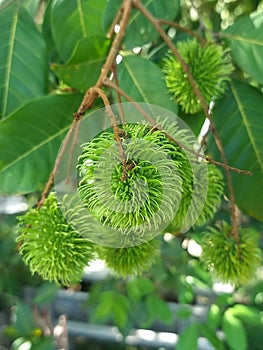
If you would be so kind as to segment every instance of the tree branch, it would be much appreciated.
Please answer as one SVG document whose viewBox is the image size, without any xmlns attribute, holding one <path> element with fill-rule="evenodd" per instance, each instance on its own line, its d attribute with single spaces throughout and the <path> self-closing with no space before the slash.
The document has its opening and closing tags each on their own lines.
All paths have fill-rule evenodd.
<svg viewBox="0 0 263 350">
<path fill-rule="evenodd" d="M 160 35 L 171 51 L 180 63 L 187 76 L 195 94 L 199 100 L 201 104 L 203 110 L 207 118 L 209 119 L 211 127 L 211 131 L 214 135 L 215 141 L 221 156 L 224 166 L 226 176 L 226 180 L 229 193 L 230 209 L 232 228 L 231 234 L 235 237 L 237 243 L 239 244 L 238 219 L 237 221 L 235 199 L 231 175 L 229 169 L 225 152 L 220 138 L 215 125 L 213 121 L 209 112 L 209 108 L 201 92 L 198 87 L 188 66 L 181 56 L 177 49 L 171 40 L 161 26 L 159 20 L 154 17 L 139 0 L 132 0 L 132 5 L 136 8 L 144 15 L 157 31 Z"/>
<path fill-rule="evenodd" d="M 132 103 L 139 113 L 149 122 L 151 126 L 156 127 L 160 130 L 164 132 L 165 136 L 170 140 L 178 145 L 179 147 L 188 151 L 197 157 L 199 157 L 205 160 L 210 163 L 223 167 L 224 169 L 228 168 L 229 170 L 237 172 L 241 174 L 248 175 L 252 175 L 252 173 L 248 171 L 236 168 L 214 160 L 209 157 L 197 152 L 190 148 L 182 144 L 177 140 L 167 133 L 163 131 L 161 127 L 158 127 L 158 125 L 156 125 L 156 121 L 150 117 L 138 103 L 132 99 L 129 95 L 113 82 L 107 78 L 105 78 L 104 82 L 104 86 L 111 88 L 117 92 L 118 94 L 123 96 L 127 101 Z"/>
<path fill-rule="evenodd" d="M 132 5 L 132 0 L 123 0 L 122 6 L 113 22 L 115 26 L 120 17 L 120 14 L 122 14 L 120 24 L 120 30 L 116 35 L 112 43 L 111 48 L 108 55 L 105 63 L 102 69 L 99 77 L 95 86 L 99 88 L 103 85 L 103 81 L 105 77 L 107 77 L 112 68 L 119 50 L 121 43 L 125 34 L 126 29 L 128 25 L 130 13 Z M 75 116 L 80 116 L 84 114 L 87 109 L 90 108 L 97 96 L 97 92 L 93 89 L 89 89 L 85 95 L 81 104 Z"/>
</svg>

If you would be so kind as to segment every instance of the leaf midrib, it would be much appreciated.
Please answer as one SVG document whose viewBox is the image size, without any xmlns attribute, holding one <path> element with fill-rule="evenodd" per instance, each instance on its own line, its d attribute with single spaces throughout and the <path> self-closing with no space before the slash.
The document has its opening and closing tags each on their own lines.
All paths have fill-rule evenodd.
<svg viewBox="0 0 263 350">
<path fill-rule="evenodd" d="M 143 91 L 140 87 L 139 81 L 135 78 L 134 74 L 132 74 L 132 72 L 127 61 L 128 60 L 124 60 L 124 63 L 129 74 L 131 78 L 134 83 L 134 84 L 143 98 L 145 102 L 146 102 L 150 103 L 145 95 Z"/>
<path fill-rule="evenodd" d="M 4 80 L 4 86 L 6 87 L 4 90 L 2 102 L 2 116 L 4 117 L 6 114 L 9 87 L 11 72 L 12 60 L 14 49 L 15 35 L 17 27 L 18 19 L 19 7 L 19 3 L 18 3 L 16 8 L 16 12 L 14 15 L 11 28 L 10 31 L 10 43 L 8 51 L 7 59 L 6 72 Z"/>
<path fill-rule="evenodd" d="M 263 46 L 263 41 L 259 41 L 259 40 L 242 36 L 238 35 L 235 35 L 223 33 L 221 36 L 224 37 L 228 38 L 232 40 L 240 41 L 246 43 L 252 44 L 260 46 Z"/>
<path fill-rule="evenodd" d="M 69 125 L 61 129 L 56 133 L 52 134 L 50 137 L 46 138 L 41 142 L 35 145 L 27 151 L 25 152 L 21 155 L 17 157 L 12 161 L 10 162 L 5 166 L 0 169 L 0 174 L 5 171 L 9 168 L 14 165 L 18 162 L 25 158 L 34 152 L 39 149 L 43 146 L 49 143 L 55 139 L 60 136 L 69 129 L 70 126 Z"/>
</svg>

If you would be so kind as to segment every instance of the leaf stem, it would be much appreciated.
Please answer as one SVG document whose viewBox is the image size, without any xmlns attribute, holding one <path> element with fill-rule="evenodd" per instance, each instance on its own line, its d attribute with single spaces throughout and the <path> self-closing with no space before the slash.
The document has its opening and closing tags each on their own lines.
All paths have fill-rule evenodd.
<svg viewBox="0 0 263 350">
<path fill-rule="evenodd" d="M 121 16 L 120 25 L 120 30 L 116 35 L 113 41 L 108 55 L 105 63 L 102 69 L 101 68 L 101 73 L 99 77 L 95 86 L 99 88 L 103 85 L 103 81 L 105 77 L 107 77 L 112 68 L 112 67 L 115 62 L 116 57 L 119 51 L 120 46 L 125 34 L 126 29 L 128 25 L 131 10 L 132 6 L 132 0 L 123 0 L 122 5 L 113 23 L 117 24 L 117 19 L 119 20 Z M 78 116 L 83 115 L 87 109 L 91 107 L 93 103 L 97 96 L 96 91 L 92 88 L 87 91 L 79 108 L 76 114 Z"/>
<path fill-rule="evenodd" d="M 159 24 L 162 25 L 167 25 L 171 27 L 175 28 L 181 31 L 183 31 L 187 33 L 191 36 L 196 38 L 200 43 L 202 46 L 206 44 L 207 42 L 207 40 L 199 35 L 195 32 L 194 32 L 188 28 L 180 25 L 180 24 L 177 23 L 172 21 L 162 19 L 158 19 Z"/>
<path fill-rule="evenodd" d="M 136 101 L 135 101 L 116 84 L 107 78 L 105 78 L 104 82 L 104 86 L 111 88 L 117 92 L 118 94 L 123 96 L 126 100 L 134 105 L 134 106 L 143 117 L 147 120 L 148 120 L 151 126 L 156 127 L 163 132 L 162 128 L 158 128 L 158 125 L 156 125 L 155 120 L 150 117 Z M 224 169 L 227 168 L 232 171 L 233 171 L 246 175 L 252 175 L 252 173 L 248 171 L 236 168 L 214 160 L 209 157 L 197 152 L 190 148 L 182 144 L 171 136 L 168 133 L 164 132 L 165 136 L 170 140 L 175 143 L 180 147 L 188 151 L 197 157 L 199 157 L 203 159 L 212 164 L 223 167 Z"/>
</svg>

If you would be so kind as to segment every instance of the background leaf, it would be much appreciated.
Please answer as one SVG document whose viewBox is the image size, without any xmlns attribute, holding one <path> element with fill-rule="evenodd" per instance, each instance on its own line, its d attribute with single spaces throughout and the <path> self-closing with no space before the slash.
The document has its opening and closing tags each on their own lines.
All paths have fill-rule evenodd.
<svg viewBox="0 0 263 350">
<path fill-rule="evenodd" d="M 120 87 L 137 102 L 143 102 L 158 105 L 177 113 L 177 106 L 171 99 L 165 85 L 163 73 L 159 67 L 150 61 L 136 56 L 128 56 L 124 57 L 119 67 L 118 75 Z"/>
<path fill-rule="evenodd" d="M 159 320 L 163 322 L 168 325 L 171 324 L 172 320 L 172 314 L 167 303 L 158 296 L 154 295 L 150 295 L 146 300 L 146 303 L 149 316 L 148 317 L 147 324 L 149 325 L 155 320 Z"/>
<path fill-rule="evenodd" d="M 136 46 L 143 45 L 152 41 L 156 39 L 159 35 L 153 27 L 137 9 L 133 9 L 130 16 L 129 26 L 126 32 L 123 44 L 125 49 L 130 49 Z M 142 0 L 143 5 L 150 11 L 152 15 L 156 16 L 158 18 L 162 18 L 168 20 L 173 20 L 177 15 L 180 8 L 180 0 L 164 0 L 160 1 L 150 0 Z M 108 30 L 121 5 L 122 0 L 109 0 L 105 11 L 103 23 L 106 32 Z"/>
<path fill-rule="evenodd" d="M 45 282 L 38 288 L 36 296 L 34 298 L 34 302 L 38 305 L 39 305 L 43 306 L 48 304 L 52 301 L 53 301 L 57 294 L 59 289 L 59 286 L 54 283 L 49 282 Z"/>
<path fill-rule="evenodd" d="M 72 115 L 76 110 L 81 101 L 81 96 L 77 94 L 73 95 L 50 95 L 35 100 L 27 104 L 15 112 L 10 116 L 0 122 L 0 193 L 24 193 L 36 191 L 42 189 L 53 167 L 58 150 L 65 134 L 73 120 Z"/>
<path fill-rule="evenodd" d="M 140 301 L 143 296 L 146 296 L 154 291 L 155 287 L 153 283 L 148 279 L 140 277 L 136 277 L 138 278 L 129 281 L 126 286 L 127 287 L 127 291 L 129 298 L 135 302 L 136 302 Z"/>
<path fill-rule="evenodd" d="M 198 332 L 197 328 L 195 324 L 192 324 L 189 326 L 180 334 L 177 346 L 176 345 L 176 350 L 187 350 L 185 349 L 197 350 L 198 346 Z"/>
<path fill-rule="evenodd" d="M 263 140 L 262 136 L 263 126 L 262 122 L 263 118 L 263 95 L 256 89 L 242 83 L 233 80 L 231 84 L 231 89 L 227 95 L 217 103 L 214 112 L 213 117 L 225 150 L 228 163 L 232 166 L 250 171 L 254 174 L 251 176 L 240 174 L 235 172 L 231 172 L 236 200 L 238 207 L 247 214 L 260 220 L 263 220 L 262 204 L 263 200 Z M 212 153 L 212 157 L 221 160 L 213 140 L 210 140 L 208 150 Z"/>
<path fill-rule="evenodd" d="M 33 98 L 46 94 L 47 82 L 47 63 L 45 42 L 42 36 L 36 28 L 32 18 L 22 5 L 22 1 L 13 1 L 12 3 L 4 5 L 0 9 L 1 34 L 0 49 L 0 118 L 5 117 L 22 105 Z"/>
<path fill-rule="evenodd" d="M 249 16 L 245 16 L 237 20 L 233 25 L 228 28 L 222 33 L 223 37 L 226 37 L 230 44 L 231 52 L 234 60 L 237 65 L 238 66 L 256 80 L 262 84 L 263 82 L 262 58 L 263 56 L 263 38 L 262 34 L 263 30 L 263 12 L 256 12 L 258 13 L 253 13 Z"/>
<path fill-rule="evenodd" d="M 104 9 L 106 4 L 106 0 L 99 0 L 101 1 L 93 0 L 86 1 L 76 0 L 55 0 L 53 4 L 51 16 L 52 31 L 54 40 L 58 51 L 63 61 L 66 62 L 72 54 L 79 40 L 89 36 L 99 35 L 102 36 L 104 35 L 101 22 Z"/>
<path fill-rule="evenodd" d="M 103 37 L 88 37 L 83 39 L 79 42 L 77 47 L 72 56 L 66 65 L 53 64 L 52 67 L 55 73 L 63 82 L 76 89 L 85 90 L 94 85 L 95 85 L 98 78 L 100 74 L 101 69 L 104 63 L 105 58 L 109 48 L 110 40 Z"/>
<path fill-rule="evenodd" d="M 246 333 L 244 327 L 239 319 L 238 319 L 232 315 L 231 310 L 227 310 L 224 315 L 223 318 L 222 323 L 222 327 L 226 337 L 226 341 L 228 345 L 231 350 L 244 350 L 248 349 L 247 346 L 247 338 Z"/>
</svg>

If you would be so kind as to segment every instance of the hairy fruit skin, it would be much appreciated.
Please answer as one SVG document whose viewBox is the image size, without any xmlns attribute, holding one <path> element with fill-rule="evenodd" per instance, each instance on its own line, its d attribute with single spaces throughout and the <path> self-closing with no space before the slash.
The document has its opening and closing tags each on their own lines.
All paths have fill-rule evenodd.
<svg viewBox="0 0 263 350">
<path fill-rule="evenodd" d="M 207 191 L 205 194 L 203 184 L 198 183 L 195 190 L 196 192 L 195 196 L 193 196 L 194 191 L 193 182 L 186 184 L 183 188 L 182 198 L 177 213 L 171 222 L 165 230 L 165 232 L 170 232 L 174 234 L 182 232 L 186 230 L 191 226 L 198 227 L 202 226 L 206 223 L 213 217 L 221 202 L 224 189 L 224 185 L 223 176 L 220 170 L 212 164 L 208 163 L 207 168 L 200 168 L 200 173 L 198 177 L 198 182 L 207 176 Z M 204 203 L 200 211 L 199 202 L 199 198 L 205 195 Z M 199 213 L 198 217 L 192 217 L 191 212 L 195 213 L 198 209 Z M 207 170 L 207 174 L 202 175 L 203 170 Z M 202 205 L 201 201 L 200 205 Z"/>
<path fill-rule="evenodd" d="M 79 233 L 72 229 L 62 214 L 57 201 L 55 193 L 51 192 L 39 209 L 31 209 L 24 215 L 19 217 L 18 234 L 17 241 L 20 245 L 20 253 L 24 261 L 33 274 L 38 273 L 43 279 L 56 282 L 57 284 L 68 285 L 78 282 L 81 278 L 83 273 L 83 269 L 93 257 L 92 244 L 86 239 L 81 237 Z"/>
<path fill-rule="evenodd" d="M 146 124 L 127 124 L 122 126 L 122 145 L 126 159 L 126 176 L 123 180 L 123 170 L 113 133 L 108 131 L 104 131 L 90 142 L 82 145 L 82 153 L 79 159 L 78 167 L 80 178 L 78 189 L 81 198 L 90 213 L 103 225 L 122 232 L 124 236 L 131 235 L 141 237 L 147 232 L 158 232 L 159 228 L 165 227 L 165 222 L 170 222 L 180 202 L 182 182 L 189 181 L 190 175 L 183 171 L 184 164 L 189 162 L 180 147 L 168 140 L 162 131 L 152 129 Z M 186 137 L 183 133 L 181 137 Z"/>
<path fill-rule="evenodd" d="M 189 39 L 187 40 L 178 42 L 177 47 L 178 51 L 182 58 L 189 68 L 197 87 L 200 91 L 206 103 L 208 104 L 214 99 L 223 95 L 225 91 L 227 81 L 230 80 L 229 75 L 233 70 L 229 54 L 220 46 L 211 42 L 207 43 L 203 46 L 195 39 Z M 200 112 L 202 108 L 201 104 L 192 87 L 187 76 L 180 63 L 174 56 L 169 53 L 164 61 L 163 70 L 165 77 L 166 86 L 173 96 L 175 100 L 182 108 L 185 113 L 194 114 Z"/>
<path fill-rule="evenodd" d="M 147 271 L 156 260 L 159 253 L 159 245 L 156 240 L 152 240 L 133 247 L 119 247 L 121 248 L 102 247 L 98 248 L 98 254 L 101 259 L 105 260 L 107 266 L 113 270 L 118 276 L 123 277 L 141 275 L 145 271 Z"/>
<path fill-rule="evenodd" d="M 250 281 L 255 274 L 256 270 L 260 265 L 262 257 L 260 249 L 257 243 L 257 237 L 252 229 L 239 229 L 239 236 L 240 242 L 238 246 L 235 237 L 230 235 L 231 228 L 228 224 L 224 223 L 222 229 L 214 228 L 210 228 L 210 232 L 205 235 L 202 247 L 203 250 L 201 255 L 201 259 L 207 268 L 211 271 L 214 276 L 223 282 L 231 283 L 237 286 L 244 284 Z"/>
</svg>

